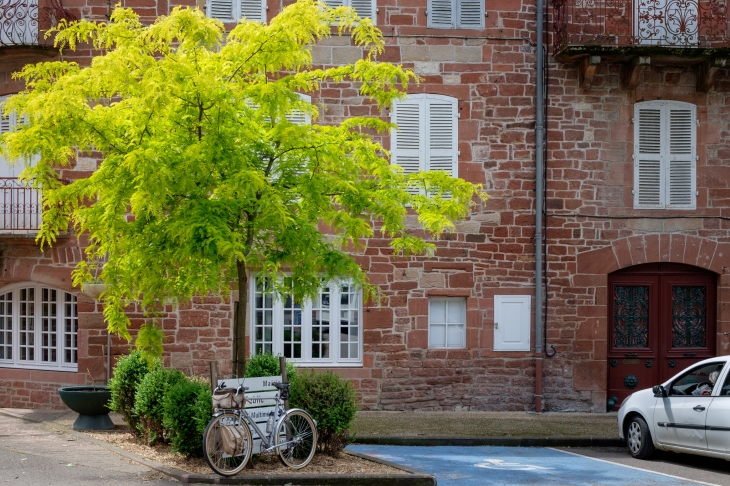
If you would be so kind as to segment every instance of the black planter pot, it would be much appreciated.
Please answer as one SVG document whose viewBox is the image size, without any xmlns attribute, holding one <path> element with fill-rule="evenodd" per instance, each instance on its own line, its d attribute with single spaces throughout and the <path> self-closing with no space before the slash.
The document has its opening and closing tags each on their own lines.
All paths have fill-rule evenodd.
<svg viewBox="0 0 730 486">
<path fill-rule="evenodd" d="M 78 386 L 59 388 L 58 392 L 61 398 L 68 407 L 79 415 L 72 427 L 75 430 L 104 430 L 113 429 L 114 425 L 109 416 L 109 409 L 107 405 L 111 398 L 111 391 L 106 387 Z"/>
</svg>

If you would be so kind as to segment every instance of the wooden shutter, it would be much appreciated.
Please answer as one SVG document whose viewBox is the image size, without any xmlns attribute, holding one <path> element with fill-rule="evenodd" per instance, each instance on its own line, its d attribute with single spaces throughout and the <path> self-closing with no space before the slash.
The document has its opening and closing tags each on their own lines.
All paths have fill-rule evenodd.
<svg viewBox="0 0 730 486">
<path fill-rule="evenodd" d="M 356 10 L 357 15 L 362 18 L 369 18 L 375 22 L 376 20 L 376 0 L 350 0 L 352 8 Z"/>
<path fill-rule="evenodd" d="M 428 0 L 427 5 L 427 12 L 428 16 L 427 25 L 430 28 L 453 28 L 455 23 L 455 0 Z"/>
<path fill-rule="evenodd" d="M 465 29 L 484 29 L 484 24 L 485 13 L 484 8 L 484 0 L 457 0 L 457 27 Z"/>
<path fill-rule="evenodd" d="M 427 114 L 427 136 L 428 144 L 426 156 L 426 165 L 425 170 L 434 171 L 438 170 L 446 172 L 453 177 L 458 177 L 458 160 L 457 151 L 458 144 L 457 127 L 458 123 L 457 114 L 457 102 L 455 98 L 437 95 L 428 95 L 424 102 Z"/>
<path fill-rule="evenodd" d="M 250 21 L 255 21 L 265 23 L 266 21 L 266 3 L 261 0 L 240 0 L 240 13 L 239 20 L 244 18 Z"/>
<path fill-rule="evenodd" d="M 638 209 L 655 209 L 660 208 L 683 209 L 695 209 L 696 202 L 696 107 L 689 103 L 669 101 L 651 101 L 637 104 L 635 108 L 634 195 L 634 207 Z"/>
<path fill-rule="evenodd" d="M 634 207 L 640 209 L 663 208 L 664 180 L 662 176 L 662 106 L 636 106 L 634 129 L 635 133 L 634 170 Z"/>
<path fill-rule="evenodd" d="M 300 125 L 311 124 L 311 116 L 307 113 L 306 113 L 296 109 L 287 114 L 286 119 L 292 123 Z M 297 94 L 300 98 L 308 103 L 311 103 L 311 96 L 302 94 Z"/>
<path fill-rule="evenodd" d="M 667 207 L 695 209 L 696 176 L 695 135 L 696 119 L 694 107 L 676 107 L 668 106 L 668 152 L 667 157 L 668 161 L 667 174 Z"/>
<path fill-rule="evenodd" d="M 207 16 L 220 20 L 224 22 L 234 22 L 237 20 L 234 15 L 234 0 L 207 0 Z"/>
<path fill-rule="evenodd" d="M 12 131 L 16 124 L 16 117 L 14 113 L 7 116 L 1 113 L 4 108 L 4 106 L 9 96 L 0 96 L 0 135 Z M 16 170 L 16 166 L 9 164 L 5 158 L 0 157 L 0 178 L 17 178 Z M 23 169 L 21 167 L 18 171 Z"/>
<path fill-rule="evenodd" d="M 417 95 L 402 101 L 394 102 L 392 120 L 398 127 L 391 132 L 391 157 L 392 163 L 401 167 L 406 175 L 422 171 L 425 164 L 425 155 L 424 132 L 423 128 L 424 122 L 422 97 Z"/>
<path fill-rule="evenodd" d="M 326 0 L 326 5 L 331 8 L 337 8 L 335 7 L 345 6 L 345 4 L 344 0 Z"/>
</svg>

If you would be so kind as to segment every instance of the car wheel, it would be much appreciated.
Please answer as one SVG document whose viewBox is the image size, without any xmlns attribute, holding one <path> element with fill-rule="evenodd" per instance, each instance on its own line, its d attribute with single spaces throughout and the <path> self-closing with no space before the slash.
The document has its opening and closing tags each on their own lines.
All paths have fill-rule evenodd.
<svg viewBox="0 0 730 486">
<path fill-rule="evenodd" d="M 655 449 L 648 426 L 644 419 L 639 416 L 634 416 L 631 419 L 627 428 L 626 438 L 626 442 L 629 452 L 634 458 L 641 459 L 647 459 L 654 455 Z"/>
</svg>

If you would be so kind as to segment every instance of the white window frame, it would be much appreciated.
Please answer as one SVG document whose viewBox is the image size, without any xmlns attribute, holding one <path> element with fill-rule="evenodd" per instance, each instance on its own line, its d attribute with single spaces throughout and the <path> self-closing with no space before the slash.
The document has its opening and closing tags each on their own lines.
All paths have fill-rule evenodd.
<svg viewBox="0 0 730 486">
<path fill-rule="evenodd" d="M 78 320 L 77 299 L 74 294 L 55 288 L 33 283 L 21 283 L 3 287 L 0 291 L 0 337 L 2 341 L 3 357 L 0 361 L 0 367 L 73 372 L 78 371 Z M 24 303 L 33 305 L 33 330 L 27 333 L 25 346 L 21 340 L 21 317 L 21 292 L 25 289 L 34 289 L 34 300 L 25 299 Z M 56 331 L 52 333 L 44 332 L 44 313 L 51 302 L 56 303 L 56 313 L 55 317 Z M 44 289 L 57 292 L 55 301 L 42 301 Z M 44 351 L 56 351 L 56 362 L 43 361 Z M 21 347 L 26 348 L 26 352 L 32 348 L 33 359 L 21 360 Z M 56 346 L 45 345 L 44 337 L 56 337 Z M 13 293 L 10 301 L 12 308 L 8 314 L 5 298 L 9 293 Z M 10 347 L 12 351 L 11 359 L 7 359 L 5 352 Z M 8 333 L 13 337 L 11 346 L 7 346 Z M 12 326 L 10 331 L 6 330 L 8 317 Z M 66 361 L 66 351 L 69 351 L 71 361 Z M 66 332 L 66 325 L 71 326 L 71 332 Z M 28 337 L 32 337 L 33 342 L 29 343 Z"/>
<path fill-rule="evenodd" d="M 375 25 L 377 22 L 377 4 L 376 0 L 326 0 L 325 2 L 329 8 L 334 8 L 342 6 L 347 7 L 351 7 L 355 9 L 357 14 L 360 18 L 370 18 Z M 363 9 L 367 9 L 368 7 L 371 13 L 363 12 Z"/>
<path fill-rule="evenodd" d="M 483 30 L 485 27 L 485 0 L 427 0 L 427 28 L 455 29 L 464 29 Z M 473 21 L 476 17 L 477 21 Z M 470 15 L 467 19 L 464 18 Z"/>
<path fill-rule="evenodd" d="M 236 23 L 243 19 L 243 10 L 246 6 L 258 8 L 260 3 L 260 14 L 257 16 L 245 16 L 246 20 L 266 23 L 267 19 L 267 14 L 268 8 L 266 0 L 206 0 L 206 15 L 211 18 L 215 18 L 225 23 Z M 214 3 L 225 5 L 230 5 L 231 16 L 218 16 L 214 15 Z"/>
<path fill-rule="evenodd" d="M 466 349 L 466 298 L 462 297 L 429 297 L 429 304 L 428 347 L 431 349 Z M 459 322 L 449 322 L 449 306 L 458 303 L 463 312 L 459 316 Z M 444 323 L 439 321 L 441 321 L 434 311 L 432 306 L 437 303 L 442 303 L 446 306 Z M 434 328 L 437 326 L 444 327 L 444 332 L 443 346 L 439 343 L 435 343 L 437 333 Z M 455 343 L 449 340 L 449 330 L 456 327 L 459 332 L 459 336 Z"/>
<path fill-rule="evenodd" d="M 696 209 L 697 182 L 697 127 L 698 123 L 696 105 L 680 101 L 658 100 L 636 103 L 634 107 L 634 166 L 633 205 L 634 209 L 671 209 L 692 210 Z M 690 128 L 689 141 L 686 140 L 687 136 L 677 138 L 677 149 L 672 142 L 672 116 L 682 117 L 686 120 L 683 128 Z M 676 190 L 672 190 L 671 177 L 681 171 L 689 171 L 688 184 L 678 185 Z M 652 113 L 659 114 L 659 119 L 650 120 Z"/>
<path fill-rule="evenodd" d="M 399 126 L 391 130 L 391 163 L 400 166 L 406 175 L 420 171 L 443 170 L 450 172 L 452 177 L 458 177 L 458 160 L 459 156 L 458 145 L 458 99 L 450 96 L 431 94 L 414 94 L 393 103 L 391 121 Z M 435 131 L 433 122 L 437 121 L 439 116 L 443 117 L 448 112 L 450 117 L 451 127 L 450 134 L 443 136 L 432 136 Z M 418 122 L 407 125 L 408 118 L 413 120 L 412 116 L 417 116 Z"/>
<path fill-rule="evenodd" d="M 304 364 L 308 367 L 362 367 L 363 345 L 363 328 L 362 291 L 351 287 L 356 303 L 352 306 L 346 307 L 341 304 L 342 286 L 350 286 L 349 282 L 330 282 L 328 287 L 330 291 L 330 299 L 329 316 L 340 316 L 342 312 L 355 312 L 357 321 L 357 342 L 349 338 L 350 334 L 348 329 L 348 341 L 342 341 L 341 328 L 334 330 L 334 325 L 330 322 L 329 337 L 329 356 L 325 358 L 313 357 L 312 346 L 315 342 L 312 337 L 313 321 L 313 312 L 318 309 L 317 303 L 308 300 L 300 304 L 301 314 L 302 339 L 301 344 L 302 354 L 301 358 L 286 357 L 288 361 Z M 284 321 L 285 303 L 274 294 L 270 299 L 264 298 L 264 307 L 259 306 L 257 300 L 259 277 L 254 274 L 249 287 L 250 305 L 249 316 L 251 325 L 250 332 L 250 349 L 251 355 L 270 351 L 275 355 L 285 356 L 284 339 Z M 271 322 L 270 336 L 266 335 L 263 326 L 257 326 L 257 312 L 265 309 L 271 311 L 270 318 L 263 316 L 266 323 Z M 357 352 L 357 358 L 342 357 L 341 344 L 354 345 Z M 262 327 L 262 339 L 258 338 L 257 327 Z M 264 288 L 263 294 L 270 295 Z M 349 323 L 349 328 L 356 327 Z"/>
</svg>

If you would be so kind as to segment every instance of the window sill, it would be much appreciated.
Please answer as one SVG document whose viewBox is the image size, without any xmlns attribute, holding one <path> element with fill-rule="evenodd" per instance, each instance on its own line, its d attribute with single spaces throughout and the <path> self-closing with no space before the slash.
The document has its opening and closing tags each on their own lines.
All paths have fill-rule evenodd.
<svg viewBox="0 0 730 486">
<path fill-rule="evenodd" d="M 6 363 L 0 362 L 0 369 L 6 368 L 9 369 L 14 369 L 36 371 L 48 371 L 70 373 L 78 373 L 78 365 L 61 367 L 57 366 L 46 366 L 33 364 L 31 365 L 23 365 L 10 363 Z"/>
<path fill-rule="evenodd" d="M 362 368 L 363 366 L 362 362 L 356 363 L 355 362 L 349 363 L 348 362 L 342 363 L 328 362 L 330 363 L 316 362 L 299 361 L 293 360 L 288 360 L 288 362 L 294 363 L 297 367 L 310 368 Z"/>
</svg>

